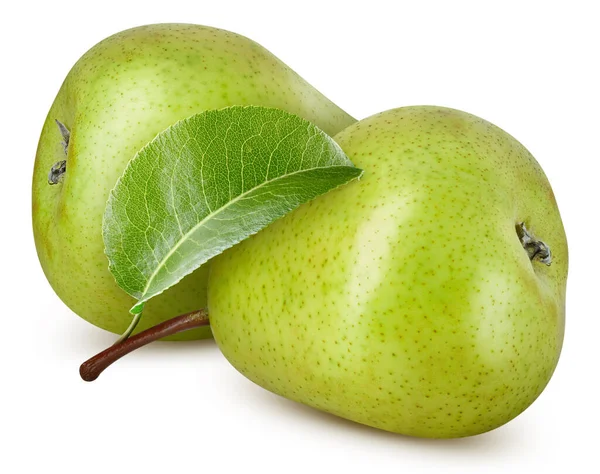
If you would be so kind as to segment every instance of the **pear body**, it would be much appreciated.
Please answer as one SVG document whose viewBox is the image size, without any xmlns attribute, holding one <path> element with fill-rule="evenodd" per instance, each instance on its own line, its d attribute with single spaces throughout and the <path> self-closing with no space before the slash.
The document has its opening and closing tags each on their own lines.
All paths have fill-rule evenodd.
<svg viewBox="0 0 600 474">
<path fill-rule="evenodd" d="M 354 122 L 352 118 L 327 99 L 278 59 L 258 44 L 242 36 L 224 30 L 188 24 L 157 24 L 131 29 L 109 37 L 92 48 L 72 68 L 55 99 L 43 128 L 37 152 L 33 180 L 33 229 L 38 256 L 46 276 L 58 296 L 78 315 L 101 328 L 120 334 L 127 328 L 131 320 L 129 310 L 135 301 L 117 286 L 109 271 L 102 238 L 102 220 L 107 197 L 128 162 L 140 148 L 173 123 L 198 112 L 234 105 L 254 105 L 281 108 L 311 121 L 332 135 Z M 204 307 L 206 302 L 206 283 L 208 267 L 205 265 L 147 304 L 138 331 L 176 315 Z M 66 173 L 57 185 L 48 185 L 48 174 L 52 165 L 66 159 Z M 186 339 L 210 336 L 210 329 L 199 329 L 173 337 Z M 60 121 L 70 131 L 67 152 L 61 142 L 63 138 L 55 120 Z"/>
<path fill-rule="evenodd" d="M 375 428 L 420 437 L 446 438 L 474 435 L 499 427 L 526 409 L 544 389 L 557 365 L 563 338 L 568 254 L 564 230 L 551 187 L 538 163 L 518 141 L 497 127 L 468 113 L 446 108 L 424 106 L 395 109 L 367 118 L 345 129 L 334 138 L 356 166 L 365 170 L 363 178 L 315 199 L 213 260 L 209 280 L 209 308 L 212 330 L 220 349 L 235 368 L 259 386 L 296 401 Z M 551 249 L 553 259 L 549 266 L 528 256 L 515 229 L 521 222 Z"/>
</svg>

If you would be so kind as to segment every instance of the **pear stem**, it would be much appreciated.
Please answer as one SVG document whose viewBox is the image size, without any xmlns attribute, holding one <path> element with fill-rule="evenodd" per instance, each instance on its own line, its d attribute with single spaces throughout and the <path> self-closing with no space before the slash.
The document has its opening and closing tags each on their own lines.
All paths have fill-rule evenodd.
<svg viewBox="0 0 600 474">
<path fill-rule="evenodd" d="M 120 340 L 110 347 L 83 363 L 80 367 L 80 375 L 83 380 L 90 382 L 94 380 L 109 366 L 127 354 L 139 348 L 164 337 L 176 334 L 181 332 L 200 327 L 210 325 L 207 309 L 202 309 L 178 316 L 139 333 L 124 340 Z"/>
</svg>

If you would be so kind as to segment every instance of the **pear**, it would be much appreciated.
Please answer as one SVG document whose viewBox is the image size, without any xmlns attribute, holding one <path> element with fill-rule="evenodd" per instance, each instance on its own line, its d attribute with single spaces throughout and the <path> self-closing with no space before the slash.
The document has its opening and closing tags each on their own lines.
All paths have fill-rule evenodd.
<svg viewBox="0 0 600 474">
<path fill-rule="evenodd" d="M 563 338 L 568 257 L 566 238 L 553 192 L 539 164 L 517 140 L 496 126 L 465 112 L 441 107 L 421 106 L 389 110 L 352 125 L 334 137 L 355 165 L 365 170 L 364 178 L 317 198 L 212 260 L 208 293 L 210 323 L 217 343 L 229 362 L 250 380 L 279 395 L 365 425 L 417 437 L 449 438 L 473 435 L 497 428 L 523 412 L 542 392 L 557 365 Z"/>
<path fill-rule="evenodd" d="M 134 154 L 158 133 L 179 120 L 198 112 L 234 105 L 256 105 L 280 108 L 311 121 L 330 134 L 336 133 L 355 121 L 264 48 L 247 38 L 224 30 L 188 24 L 157 24 L 131 29 L 112 36 L 96 45 L 79 60 L 68 74 L 50 110 L 40 138 L 33 177 L 33 225 L 36 248 L 45 275 L 58 296 L 78 315 L 97 326 L 116 333 L 124 333 L 131 320 L 130 309 L 135 301 L 118 287 L 108 269 L 108 261 L 103 251 L 102 217 L 109 192 Z M 147 303 L 139 330 L 178 314 L 206 306 L 206 264 L 174 287 Z M 175 336 L 186 339 L 210 336 L 210 331 L 205 328 Z"/>
</svg>

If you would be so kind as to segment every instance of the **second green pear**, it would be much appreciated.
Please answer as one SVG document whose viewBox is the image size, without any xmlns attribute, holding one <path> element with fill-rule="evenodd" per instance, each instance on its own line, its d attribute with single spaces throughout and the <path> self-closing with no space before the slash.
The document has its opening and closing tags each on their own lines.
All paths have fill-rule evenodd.
<svg viewBox="0 0 600 474">
<path fill-rule="evenodd" d="M 264 388 L 288 398 L 366 425 L 412 436 L 441 438 L 470 436 L 502 426 L 527 408 L 545 388 L 556 366 L 563 341 L 568 254 L 564 230 L 551 187 L 538 163 L 518 141 L 491 123 L 466 113 L 439 107 L 408 107 L 381 113 L 350 126 L 335 138 L 354 164 L 364 170 L 364 177 L 310 202 L 214 259 L 209 279 L 209 309 L 212 331 L 223 354 L 241 373 Z"/>
<path fill-rule="evenodd" d="M 331 136 L 356 121 L 322 95 L 276 57 L 248 38 L 221 29 L 185 24 L 157 24 L 131 29 L 109 37 L 92 48 L 77 62 L 66 78 L 50 110 L 43 128 L 38 148 L 33 179 L 33 227 L 37 252 L 45 274 L 56 293 L 74 312 L 95 325 L 118 334 L 123 333 L 131 321 L 129 310 L 135 301 L 117 286 L 108 269 L 108 261 L 103 251 L 102 219 L 108 194 L 129 161 L 141 147 L 174 122 L 201 111 L 235 105 L 254 105 L 279 108 L 311 121 Z M 207 264 L 147 304 L 138 331 L 176 315 L 204 307 L 206 303 Z M 186 339 L 210 336 L 210 330 L 200 329 L 173 337 Z M 56 184 L 49 184 L 49 174 L 53 166 L 56 172 L 51 178 Z"/>
</svg>

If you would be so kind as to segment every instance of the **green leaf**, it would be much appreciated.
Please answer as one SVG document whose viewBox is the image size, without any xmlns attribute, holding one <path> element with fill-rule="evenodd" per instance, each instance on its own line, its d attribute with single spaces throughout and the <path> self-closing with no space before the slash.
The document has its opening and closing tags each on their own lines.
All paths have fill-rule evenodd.
<svg viewBox="0 0 600 474">
<path fill-rule="evenodd" d="M 361 175 L 362 171 L 354 167 L 334 140 L 309 122 L 278 109 L 235 106 L 223 109 L 204 112 L 180 121 L 161 133 L 134 157 L 110 194 L 104 215 L 103 236 L 111 271 L 120 287 L 139 301 L 131 310 L 134 315 L 142 311 L 144 302 L 164 291 L 211 258 L 258 231 L 300 205 Z"/>
</svg>

